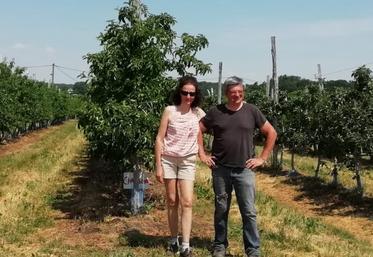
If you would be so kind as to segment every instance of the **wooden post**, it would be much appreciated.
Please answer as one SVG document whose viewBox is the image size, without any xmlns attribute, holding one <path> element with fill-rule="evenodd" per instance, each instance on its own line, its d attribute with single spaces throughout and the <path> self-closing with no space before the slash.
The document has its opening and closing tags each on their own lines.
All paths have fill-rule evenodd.
<svg viewBox="0 0 373 257">
<path fill-rule="evenodd" d="M 141 15 L 140 8 L 140 0 L 133 0 L 130 2 L 132 6 L 136 9 L 136 12 L 137 18 L 140 18 L 140 13 Z"/>
<path fill-rule="evenodd" d="M 320 91 L 323 91 L 324 89 L 323 80 L 321 70 L 321 65 L 319 64 L 317 64 L 318 70 L 318 77 L 319 87 Z"/>
<path fill-rule="evenodd" d="M 271 89 L 271 100 L 272 98 L 274 105 L 278 104 L 279 98 L 278 99 L 279 90 L 277 73 L 276 54 L 276 49 L 275 38 L 273 35 L 271 38 L 271 43 L 272 63 L 272 81 L 273 83 Z M 281 155 L 281 150 L 279 146 L 275 143 L 272 154 L 272 168 L 279 170 L 281 165 L 278 159 L 278 158 L 279 151 Z M 273 117 L 273 121 L 272 122 L 275 129 L 279 129 L 277 127 L 277 117 Z"/>
<path fill-rule="evenodd" d="M 55 69 L 55 65 L 53 62 L 52 66 L 51 81 L 51 87 L 54 87 L 54 83 Z"/>
<path fill-rule="evenodd" d="M 266 88 L 266 96 L 270 98 L 271 96 L 270 92 L 271 88 L 270 81 L 270 77 L 271 76 L 267 75 Z"/>
<path fill-rule="evenodd" d="M 139 163 L 137 156 L 134 158 L 133 175 L 133 187 L 131 191 L 131 210 L 133 214 L 137 214 L 141 212 L 144 204 L 144 175 L 143 168 Z M 141 5 L 141 1 L 139 0 L 131 0 L 133 1 L 129 1 L 129 3 L 136 11 L 136 16 L 139 22 L 140 20 L 141 22 L 141 11 L 140 9 Z"/>
<path fill-rule="evenodd" d="M 273 99 L 276 104 L 278 103 L 278 99 L 279 89 L 277 73 L 276 54 L 276 45 L 275 38 L 273 35 L 271 38 L 271 43 L 272 49 L 271 47 L 272 59 L 272 68 L 273 66 L 272 73 L 272 77 L 274 85 L 274 92 Z"/>
<path fill-rule="evenodd" d="M 218 100 L 218 104 L 221 104 L 222 98 L 222 82 L 221 84 L 222 80 L 222 62 L 219 62 L 219 73 L 218 88 L 218 97 L 217 95 L 218 99 L 216 100 Z"/>
</svg>

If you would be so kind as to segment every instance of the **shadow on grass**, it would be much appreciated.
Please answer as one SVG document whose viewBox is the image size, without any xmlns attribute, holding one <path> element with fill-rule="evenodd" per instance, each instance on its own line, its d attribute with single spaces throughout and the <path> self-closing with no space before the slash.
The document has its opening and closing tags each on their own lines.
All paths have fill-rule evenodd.
<svg viewBox="0 0 373 257">
<path fill-rule="evenodd" d="M 84 152 L 76 162 L 76 170 L 66 172 L 72 179 L 71 183 L 58 192 L 56 196 L 51 201 L 52 207 L 61 211 L 66 214 L 71 219 L 77 219 L 89 221 L 102 221 L 107 216 L 112 216 L 121 217 L 130 215 L 130 191 L 122 189 L 122 177 L 121 173 L 117 172 L 107 163 L 103 161 L 89 158 Z M 153 202 L 158 199 L 151 199 L 155 196 L 146 194 L 145 197 L 147 202 Z"/>
<path fill-rule="evenodd" d="M 129 229 L 120 235 L 119 241 L 122 246 L 126 246 L 134 248 L 138 247 L 149 248 L 155 248 L 160 247 L 164 248 L 165 253 L 169 250 L 167 250 L 168 244 L 169 236 L 160 236 L 148 235 L 141 232 L 137 229 Z M 211 253 L 212 245 L 211 238 L 192 236 L 190 240 L 190 243 L 193 249 L 207 249 Z M 229 254 L 225 256 L 236 257 L 233 255 L 229 255 Z M 196 253 L 196 256 L 201 256 Z M 168 253 L 172 256 L 171 252 Z"/>
<path fill-rule="evenodd" d="M 300 201 L 305 198 L 310 199 L 316 207 L 312 209 L 322 216 L 326 214 L 330 215 L 334 212 L 338 213 L 339 216 L 355 216 L 368 218 L 373 221 L 373 198 L 365 196 L 361 196 L 356 192 L 341 185 L 335 186 L 326 183 L 322 179 L 305 175 L 298 173 L 292 176 L 289 176 L 289 171 L 275 171 L 267 168 L 265 169 L 261 169 L 260 172 L 275 177 L 281 177 L 284 184 L 296 186 L 296 190 L 301 194 L 294 199 L 296 201 Z"/>
<path fill-rule="evenodd" d="M 169 236 L 160 236 L 148 235 L 143 233 L 136 229 L 129 229 L 120 235 L 120 244 L 124 246 L 137 247 L 153 248 L 158 247 L 162 247 L 167 249 L 168 244 Z M 211 249 L 211 238 L 192 237 L 190 241 L 191 245 L 195 248 Z"/>
</svg>

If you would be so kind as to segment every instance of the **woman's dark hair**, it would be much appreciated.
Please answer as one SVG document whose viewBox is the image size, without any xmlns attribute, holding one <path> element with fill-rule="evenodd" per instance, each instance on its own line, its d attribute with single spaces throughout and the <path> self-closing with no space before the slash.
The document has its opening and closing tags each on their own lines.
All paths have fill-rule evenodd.
<svg viewBox="0 0 373 257">
<path fill-rule="evenodd" d="M 200 105 L 202 101 L 202 97 L 197 80 L 195 77 L 188 75 L 187 75 L 180 77 L 178 80 L 178 85 L 175 90 L 173 94 L 173 104 L 176 105 L 180 105 L 181 103 L 181 91 L 184 85 L 188 84 L 192 84 L 195 88 L 196 95 L 195 96 L 193 101 L 191 105 L 192 108 L 194 108 Z"/>
</svg>

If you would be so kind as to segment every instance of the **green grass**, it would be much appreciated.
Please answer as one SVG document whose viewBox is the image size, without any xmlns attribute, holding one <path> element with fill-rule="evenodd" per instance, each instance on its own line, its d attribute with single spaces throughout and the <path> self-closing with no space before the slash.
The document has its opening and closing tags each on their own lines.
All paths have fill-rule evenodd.
<svg viewBox="0 0 373 257">
<path fill-rule="evenodd" d="M 0 198 L 1 202 L 0 211 L 0 229 L 1 239 L 7 243 L 14 244 L 19 244 L 29 235 L 39 228 L 51 226 L 54 220 L 50 217 L 50 207 L 47 200 L 47 196 L 54 193 L 61 177 L 60 171 L 71 169 L 71 161 L 83 148 L 83 139 L 80 133 L 76 128 L 76 122 L 67 122 L 62 126 L 23 151 L 1 157 L 0 160 L 0 169 L 2 174 L 0 182 Z"/>
<path fill-rule="evenodd" d="M 295 157 L 295 169 L 303 174 L 307 176 L 313 177 L 315 175 L 315 171 L 317 163 L 317 158 L 309 156 L 305 156 L 296 154 Z M 373 197 L 373 166 L 362 166 L 361 176 L 364 189 L 364 195 L 369 197 Z M 356 187 L 356 180 L 353 179 L 354 173 L 350 170 L 343 166 L 339 172 L 339 181 L 341 186 L 353 192 Z M 328 160 L 323 159 L 326 163 L 327 167 L 322 167 L 319 173 L 319 176 L 322 181 L 327 184 L 332 182 L 331 170 L 332 166 L 332 162 Z M 288 151 L 284 151 L 283 160 L 283 170 L 291 170 L 291 155 Z M 261 150 L 261 146 L 256 147 L 256 151 L 258 154 Z"/>
<path fill-rule="evenodd" d="M 38 257 L 56 256 L 67 257 L 132 257 L 165 256 L 164 246 L 167 236 L 153 237 L 141 232 L 130 237 L 120 232 L 114 240 L 114 244 L 106 249 L 95 245 L 76 244 L 72 245 L 66 242 L 64 238 L 46 238 L 38 233 L 55 225 L 52 206 L 59 202 L 58 196 L 62 191 L 68 199 L 71 193 L 67 184 L 69 172 L 75 169 L 79 155 L 84 151 L 85 143 L 83 136 L 76 128 L 76 122 L 69 122 L 48 134 L 38 142 L 18 153 L 0 157 L 0 257 L 19 257 L 23 256 Z M 258 192 L 256 202 L 258 214 L 258 223 L 260 231 L 262 257 L 318 256 L 325 257 L 350 257 L 359 256 L 365 257 L 372 256 L 373 246 L 367 242 L 359 240 L 352 234 L 347 231 L 325 223 L 320 219 L 308 217 L 287 206 L 280 204 L 262 192 Z M 210 255 L 208 248 L 212 235 L 207 234 L 207 228 L 212 228 L 213 207 L 214 197 L 211 184 L 211 171 L 199 163 L 195 187 L 196 201 L 194 205 L 194 219 L 199 227 L 194 227 L 192 234 L 192 242 L 194 249 L 194 256 L 206 257 Z M 242 226 L 237 204 L 233 200 L 229 222 L 229 235 L 230 245 L 229 250 L 233 257 L 243 257 Z M 153 214 L 157 207 L 149 203 L 149 208 L 144 217 Z M 104 225 L 105 221 L 95 221 L 97 226 Z"/>
<path fill-rule="evenodd" d="M 297 168 L 309 176 L 314 176 L 314 172 L 316 165 L 316 158 L 309 157 L 305 156 L 297 156 L 296 162 Z M 371 197 L 373 197 L 373 167 L 367 166 L 363 166 L 361 173 L 364 190 L 364 195 Z M 353 191 L 356 187 L 356 180 L 353 179 L 354 173 L 350 170 L 345 167 L 341 167 L 343 168 L 339 171 L 339 179 L 342 186 Z M 331 183 L 332 179 L 330 172 L 332 165 L 331 161 L 326 161 L 328 167 L 323 167 L 319 175 L 321 179 L 327 183 Z M 290 164 L 290 158 L 287 153 L 285 156 L 285 163 L 288 167 Z"/>
</svg>

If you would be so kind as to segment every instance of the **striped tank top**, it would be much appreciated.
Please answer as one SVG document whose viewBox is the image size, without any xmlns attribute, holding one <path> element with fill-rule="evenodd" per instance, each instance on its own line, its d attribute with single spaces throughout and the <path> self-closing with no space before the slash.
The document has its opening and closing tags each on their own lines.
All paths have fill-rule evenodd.
<svg viewBox="0 0 373 257">
<path fill-rule="evenodd" d="M 169 106 L 166 108 L 170 111 L 170 115 L 165 138 L 164 137 L 164 142 L 163 155 L 171 156 L 176 157 L 184 157 L 189 155 L 198 153 L 198 145 L 197 140 L 199 129 L 199 121 L 205 114 L 203 110 L 197 107 L 192 109 L 187 113 L 183 114 L 177 110 L 177 106 Z"/>
</svg>

